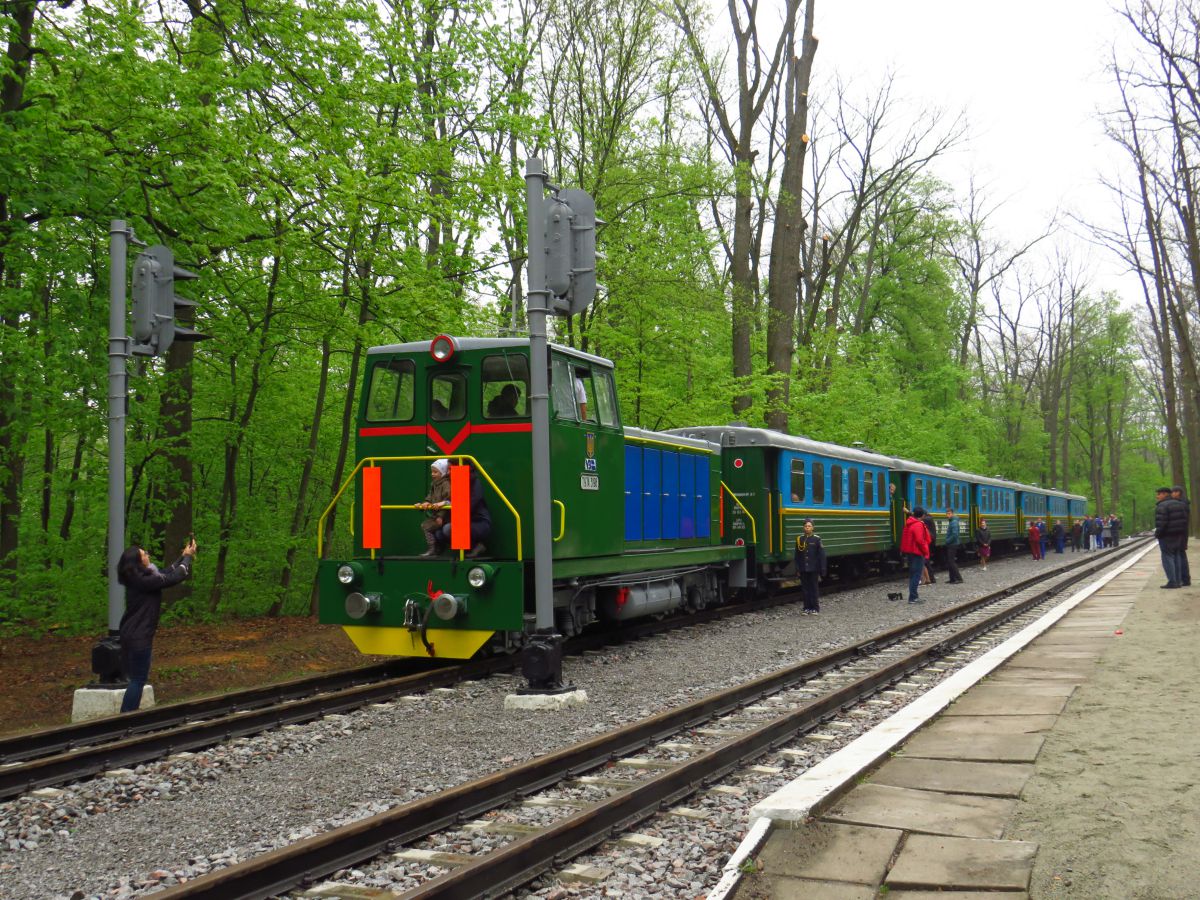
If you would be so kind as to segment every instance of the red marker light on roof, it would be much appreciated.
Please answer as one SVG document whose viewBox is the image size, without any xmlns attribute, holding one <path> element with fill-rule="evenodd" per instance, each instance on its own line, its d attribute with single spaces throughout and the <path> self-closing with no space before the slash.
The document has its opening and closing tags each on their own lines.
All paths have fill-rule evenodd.
<svg viewBox="0 0 1200 900">
<path fill-rule="evenodd" d="M 743 467 L 744 463 L 742 458 L 735 458 L 733 462 L 734 467 L 739 469 Z"/>
<path fill-rule="evenodd" d="M 436 362 L 443 363 L 451 359 L 457 350 L 457 345 L 454 339 L 448 335 L 442 334 L 433 339 L 431 343 L 430 350 L 431 355 Z"/>
</svg>

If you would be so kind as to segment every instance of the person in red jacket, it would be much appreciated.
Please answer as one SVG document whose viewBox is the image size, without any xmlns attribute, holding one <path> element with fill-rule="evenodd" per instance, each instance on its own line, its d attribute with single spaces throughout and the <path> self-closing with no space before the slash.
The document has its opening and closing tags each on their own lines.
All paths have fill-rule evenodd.
<svg viewBox="0 0 1200 900">
<path fill-rule="evenodd" d="M 1042 559 L 1041 548 L 1041 532 L 1036 522 L 1032 522 L 1028 530 L 1028 540 L 1033 560 L 1038 560 Z"/>
<path fill-rule="evenodd" d="M 909 569 L 909 603 L 921 603 L 918 593 L 918 588 L 930 551 L 930 537 L 929 532 L 922 520 L 925 510 L 921 507 L 915 507 L 906 521 L 902 534 L 900 548 L 908 563 Z"/>
</svg>

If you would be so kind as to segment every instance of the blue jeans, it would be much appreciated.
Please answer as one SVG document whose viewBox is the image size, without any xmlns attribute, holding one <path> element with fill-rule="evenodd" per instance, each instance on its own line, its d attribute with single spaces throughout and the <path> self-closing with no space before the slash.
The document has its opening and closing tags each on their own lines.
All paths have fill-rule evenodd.
<svg viewBox="0 0 1200 900">
<path fill-rule="evenodd" d="M 144 687 L 148 680 L 152 650 L 151 646 L 143 649 L 129 649 L 124 651 L 125 662 L 129 679 L 129 683 L 122 701 L 120 712 L 123 713 L 135 711 L 139 709 Z"/>
<path fill-rule="evenodd" d="M 1160 544 L 1160 550 L 1162 563 L 1167 579 L 1167 583 L 1173 585 L 1177 585 L 1181 584 L 1181 574 L 1179 571 L 1179 551 L 1167 549 Z"/>
<path fill-rule="evenodd" d="M 1190 568 L 1187 557 L 1186 548 L 1177 552 L 1177 572 L 1181 585 L 1190 585 L 1191 581 L 1190 576 Z"/>
<path fill-rule="evenodd" d="M 918 588 L 924 569 L 926 561 L 922 556 L 915 554 L 908 554 L 909 570 L 909 595 L 908 599 L 911 601 L 918 599 Z"/>
</svg>

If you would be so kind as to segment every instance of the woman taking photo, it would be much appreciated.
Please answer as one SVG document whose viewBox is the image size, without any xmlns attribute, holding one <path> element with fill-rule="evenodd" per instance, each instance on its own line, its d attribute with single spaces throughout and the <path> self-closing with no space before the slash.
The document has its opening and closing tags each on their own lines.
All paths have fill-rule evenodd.
<svg viewBox="0 0 1200 900">
<path fill-rule="evenodd" d="M 119 627 L 122 654 L 129 683 L 121 705 L 121 713 L 136 711 L 140 706 L 143 690 L 149 675 L 153 639 L 160 617 L 163 589 L 180 583 L 189 576 L 197 550 L 194 538 L 190 538 L 179 560 L 166 569 L 160 570 L 151 562 L 147 553 L 138 545 L 130 546 L 120 557 L 117 571 L 118 581 L 126 587 L 126 608 Z"/>
</svg>

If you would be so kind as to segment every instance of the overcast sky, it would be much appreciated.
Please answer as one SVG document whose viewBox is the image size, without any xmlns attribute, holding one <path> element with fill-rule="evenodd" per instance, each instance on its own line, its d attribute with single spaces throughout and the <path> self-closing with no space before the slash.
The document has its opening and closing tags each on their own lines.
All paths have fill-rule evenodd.
<svg viewBox="0 0 1200 900">
<path fill-rule="evenodd" d="M 1098 184 L 1102 175 L 1113 176 L 1120 163 L 1120 155 L 1104 134 L 1096 111 L 1112 107 L 1114 94 L 1105 70 L 1114 42 L 1129 46 L 1128 27 L 1105 0 L 1008 0 L 996 3 L 968 0 L 816 0 L 815 35 L 820 39 L 816 67 L 871 84 L 889 67 L 897 74 L 896 94 L 953 111 L 964 110 L 971 124 L 969 147 L 937 165 L 937 174 L 957 185 L 966 185 L 965 173 L 972 168 L 993 199 L 1005 199 L 1004 210 L 995 218 L 1002 233 L 1015 244 L 1039 232 L 1056 208 L 1114 227 L 1119 220 L 1111 193 Z M 1090 259 L 1094 272 L 1093 289 L 1118 289 L 1127 304 L 1141 302 L 1136 280 L 1122 274 L 1118 260 L 1077 240 L 1073 252 Z"/>
</svg>

